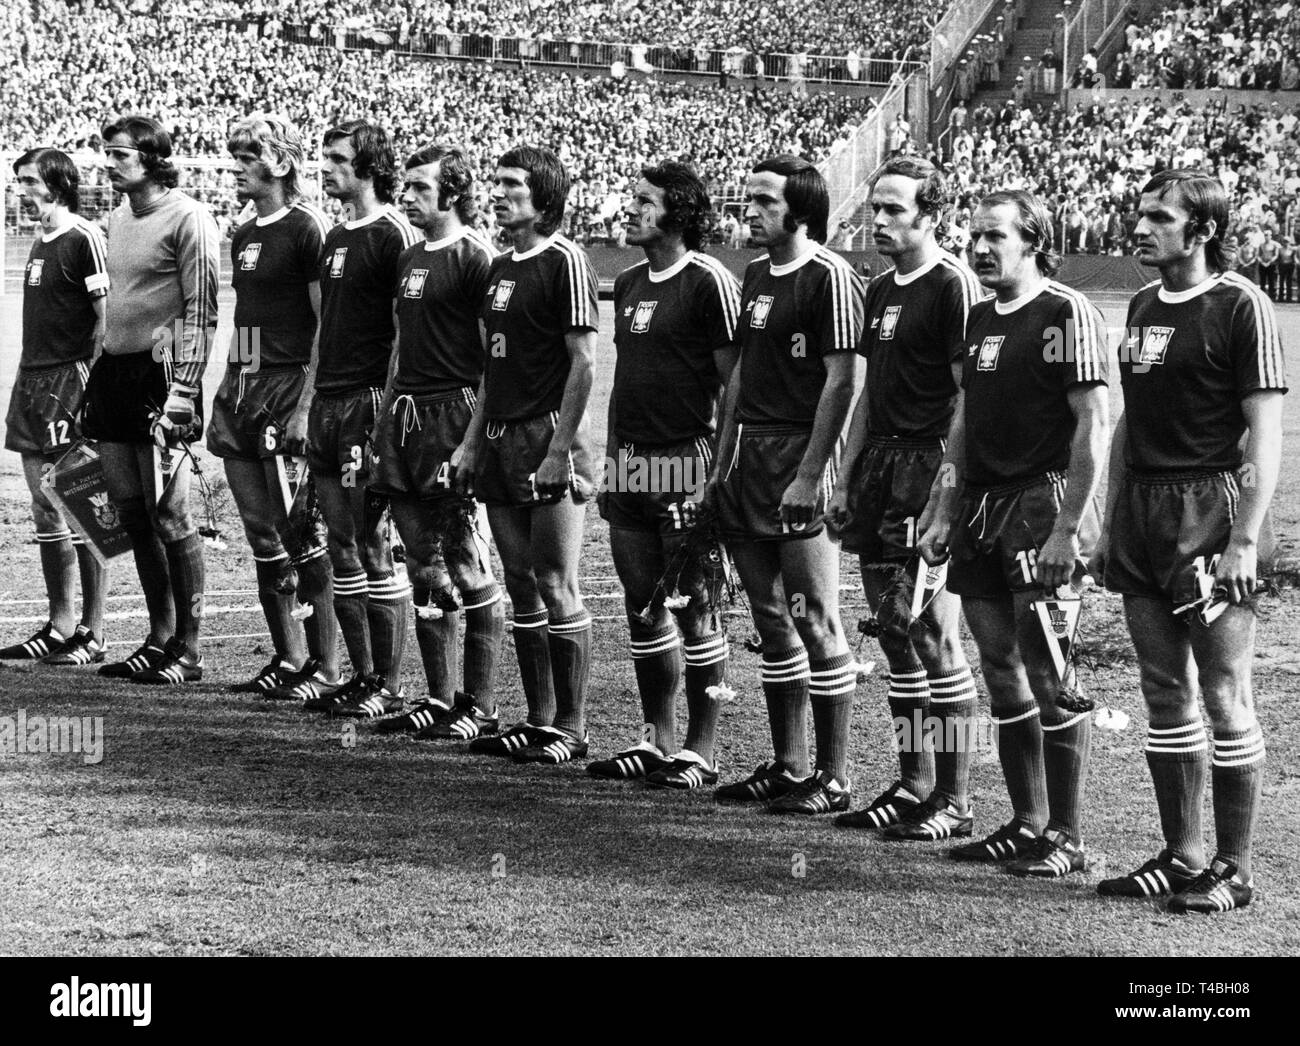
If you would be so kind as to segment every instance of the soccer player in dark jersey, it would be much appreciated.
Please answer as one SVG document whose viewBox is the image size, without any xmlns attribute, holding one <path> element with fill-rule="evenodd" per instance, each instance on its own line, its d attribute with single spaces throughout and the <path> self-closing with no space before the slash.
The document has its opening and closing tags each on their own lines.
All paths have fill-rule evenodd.
<svg viewBox="0 0 1300 1046">
<path fill-rule="evenodd" d="M 36 535 L 49 605 L 49 620 L 28 640 L 0 649 L 0 660 L 43 660 L 50 664 L 81 665 L 104 660 L 103 623 L 105 571 L 88 548 L 72 535 L 60 512 L 40 488 L 44 471 L 71 447 L 91 362 L 102 345 L 108 279 L 105 238 L 98 227 L 78 216 L 79 174 L 69 156 L 55 149 L 33 149 L 19 156 L 13 164 L 24 213 L 41 226 L 24 270 L 22 353 L 6 420 L 5 448 L 19 453 L 31 498 Z M 83 608 L 80 622 L 74 625 L 75 591 L 78 571 L 82 582 Z"/>
<path fill-rule="evenodd" d="M 578 589 L 578 569 L 586 501 L 594 492 L 594 465 L 587 414 L 597 327 L 597 280 L 583 250 L 559 234 L 570 178 L 557 157 L 547 149 L 519 145 L 500 158 L 494 175 L 492 196 L 497 222 L 513 242 L 513 250 L 493 260 L 482 308 L 487 350 L 483 387 L 470 427 L 454 461 L 460 483 L 472 482 L 474 492 L 487 507 L 513 607 L 513 633 L 528 710 L 527 720 L 498 735 L 473 739 L 470 750 L 554 765 L 587 755 L 585 708 L 591 653 L 591 622 Z"/>
<path fill-rule="evenodd" d="M 984 839 L 950 850 L 953 859 L 1005 863 L 1016 875 L 1055 878 L 1085 869 L 1081 822 L 1092 723 L 1087 711 L 1070 711 L 1060 703 L 1063 689 L 1031 603 L 1067 586 L 1094 545 L 1100 525 L 1094 502 L 1108 441 L 1105 336 L 1100 314 L 1082 295 L 1051 279 L 1061 261 L 1050 249 L 1050 216 L 1040 200 L 1019 189 L 992 193 L 980 203 L 972 223 L 974 269 L 982 284 L 997 295 L 974 305 L 968 318 L 962 395 L 955 410 L 944 461 L 922 520 L 919 550 L 934 565 L 951 558 L 947 585 L 959 596 L 976 643 L 998 733 L 999 754 L 1014 813 L 1013 820 Z"/>
<path fill-rule="evenodd" d="M 188 509 L 191 468 L 180 460 L 179 440 L 195 441 L 202 431 L 201 382 L 216 327 L 219 262 L 218 231 L 208 209 L 177 189 L 178 173 L 171 161 L 171 139 L 157 120 L 133 115 L 112 122 L 102 130 L 110 184 L 126 197 L 109 217 L 107 264 L 111 290 L 107 303 L 104 348 L 88 379 L 82 433 L 98 441 L 106 484 L 120 522 L 130 538 L 149 617 L 149 634 L 144 644 L 124 660 L 100 667 L 101 675 L 160 685 L 198 681 L 204 669 L 199 643 L 203 610 L 204 576 L 202 542 Z M 177 466 L 169 479 L 155 479 L 155 449 Z"/>
<path fill-rule="evenodd" d="M 640 742 L 612 757 L 588 764 L 593 776 L 645 779 L 650 786 L 688 789 L 717 783 L 713 746 L 728 653 L 719 613 L 712 601 L 723 553 L 716 543 L 693 533 L 701 496 L 714 455 L 714 418 L 722 378 L 733 368 L 740 287 L 720 262 L 699 252 L 710 223 L 710 198 L 691 167 L 671 161 L 644 169 L 625 210 L 628 244 L 644 248 L 646 260 L 618 274 L 614 288 L 616 365 L 610 403 L 605 487 L 598 501 L 609 526 L 612 556 L 624 593 L 633 658 L 645 725 Z M 677 744 L 675 713 L 677 690 L 684 674 L 689 721 L 683 746 Z"/>
<path fill-rule="evenodd" d="M 317 687 L 338 684 L 337 635 L 326 550 L 320 541 L 300 543 L 290 529 L 284 491 L 286 456 L 303 455 L 320 303 L 318 263 L 328 224 L 323 214 L 304 200 L 300 180 L 306 159 L 298 131 L 279 116 L 258 113 L 233 127 L 227 146 L 236 163 L 236 197 L 253 204 L 257 215 L 236 229 L 231 241 L 232 283 L 236 293 L 235 324 L 224 379 L 215 396 L 208 435 L 208 450 L 224 460 L 226 477 L 254 557 L 259 598 L 270 632 L 275 655 L 256 675 L 230 689 L 282 697 L 315 695 Z M 312 612 L 301 624 L 294 616 L 296 595 Z"/>
<path fill-rule="evenodd" d="M 341 688 L 318 687 L 319 694 L 306 700 L 304 707 L 360 719 L 401 709 L 400 678 L 410 592 L 404 578 L 396 577 L 382 509 L 368 493 L 368 450 L 396 339 L 393 306 L 401 253 L 417 240 L 414 231 L 393 205 L 398 183 L 397 163 L 388 134 L 374 123 L 353 119 L 327 131 L 323 139 L 324 192 L 343 203 L 350 218 L 327 233 L 320 262 L 322 313 L 315 387 L 308 420 L 308 461 L 328 535 L 335 609 L 355 676 Z"/>
<path fill-rule="evenodd" d="M 864 288 L 848 262 L 825 247 L 830 198 L 822 175 L 807 161 L 783 154 L 758 163 L 748 179 L 746 214 L 752 242 L 768 250 L 748 265 L 742 284 L 738 376 L 728 383 L 716 484 L 711 481 L 710 501 L 716 498 L 720 531 L 733 555 L 763 644 L 762 680 L 776 757 L 743 780 L 717 789 L 715 796 L 724 801 L 770 801 L 775 813 L 815 814 L 848 809 L 847 747 L 857 675 L 838 616 L 839 548 L 827 533 L 822 514 L 834 488 L 839 446 L 861 372 L 856 349 L 861 332 Z M 816 763 L 810 772 L 805 720 L 811 698 L 816 742 Z"/>
<path fill-rule="evenodd" d="M 970 835 L 972 822 L 967 790 L 976 689 L 958 635 L 960 603 L 944 586 L 926 597 L 920 615 L 912 615 L 918 563 L 924 585 L 926 569 L 916 553 L 917 526 L 938 471 L 961 382 L 968 312 L 984 294 L 972 271 L 937 244 L 936 231 L 949 201 L 944 177 L 930 162 L 911 156 L 888 160 L 875 175 L 871 190 L 875 247 L 895 265 L 868 284 L 861 354 L 867 359 L 866 389 L 855 410 L 837 486 L 826 514 L 847 550 L 858 554 L 864 587 L 890 669 L 888 704 L 893 719 L 901 771 L 899 779 L 859 811 L 837 817 L 839 826 L 882 829 L 889 838 L 929 840 Z M 930 714 L 937 723 L 932 746 L 916 727 Z"/>
<path fill-rule="evenodd" d="M 1119 363 L 1126 411 L 1116 426 L 1105 532 L 1098 556 L 1106 588 L 1122 593 L 1149 714 L 1147 752 L 1166 848 L 1131 873 L 1099 883 L 1101 894 L 1137 897 L 1171 896 L 1169 909 L 1178 912 L 1222 912 L 1246 905 L 1252 900 L 1251 842 L 1261 794 L 1265 746 L 1252 701 L 1251 676 L 1256 624 L 1254 602 L 1262 522 L 1276 487 L 1282 451 L 1282 398 L 1286 391 L 1283 351 L 1275 311 L 1262 290 L 1233 271 L 1223 242 L 1230 216 L 1225 191 L 1214 177 L 1190 170 L 1166 170 L 1144 185 L 1135 235 L 1137 261 L 1158 271 L 1160 279 L 1141 290 L 1130 303 Z M 1197 694 L 1204 698 L 1213 737 L 1211 765 L 1216 852 L 1207 865 L 1202 828 L 1207 740 Z"/>
<path fill-rule="evenodd" d="M 424 239 L 400 255 L 397 288 L 398 345 L 395 368 L 374 431 L 371 486 L 386 497 L 404 545 L 416 612 L 415 628 L 429 689 L 428 699 L 379 725 L 382 731 L 415 731 L 417 738 L 469 739 L 498 731 L 494 686 L 505 619 L 500 590 L 491 572 L 488 550 L 477 529 L 477 504 L 456 491 L 450 463 L 468 428 L 485 364 L 478 320 L 494 250 L 477 228 L 473 170 L 464 150 L 453 144 L 432 144 L 408 156 L 401 200 L 410 223 L 424 232 Z M 466 629 L 463 691 L 456 686 L 459 612 L 463 605 Z"/>
</svg>

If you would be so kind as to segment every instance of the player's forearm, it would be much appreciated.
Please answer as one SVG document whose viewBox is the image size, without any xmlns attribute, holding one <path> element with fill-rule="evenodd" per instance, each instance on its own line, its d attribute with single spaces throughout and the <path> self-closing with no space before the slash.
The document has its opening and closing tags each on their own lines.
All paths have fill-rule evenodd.
<svg viewBox="0 0 1300 1046">
<path fill-rule="evenodd" d="M 1109 436 L 1108 407 L 1105 388 L 1101 387 L 1099 392 L 1089 395 L 1087 407 L 1077 413 L 1075 432 L 1072 440 L 1070 464 L 1067 473 L 1066 489 L 1054 528 L 1057 532 L 1077 534 L 1085 512 L 1096 493 L 1101 474 L 1102 464 L 1106 459 Z"/>
<path fill-rule="evenodd" d="M 724 387 L 719 413 L 717 452 L 715 456 L 714 475 L 721 475 L 725 462 L 729 462 L 734 454 L 734 448 L 736 437 L 736 425 L 735 414 L 740 385 L 739 364 L 730 372 L 729 379 Z"/>
<path fill-rule="evenodd" d="M 589 358 L 578 356 L 572 360 L 568 378 L 566 382 L 558 421 L 550 445 L 551 454 L 567 454 L 571 449 L 586 409 L 593 383 L 593 369 Z"/>
<path fill-rule="evenodd" d="M 92 332 L 92 363 L 97 360 L 102 353 L 106 329 L 106 296 L 102 296 L 92 300 L 92 305 L 95 315 L 95 322 Z"/>
<path fill-rule="evenodd" d="M 799 469 L 799 478 L 811 482 L 819 481 L 837 441 L 842 434 L 854 399 L 856 370 L 852 365 L 829 371 L 818 404 L 816 416 L 810 439 Z"/>
<path fill-rule="evenodd" d="M 1270 405 L 1253 411 L 1247 416 L 1250 425 L 1241 472 L 1241 494 L 1236 517 L 1230 535 L 1230 543 L 1240 546 L 1253 546 L 1258 543 L 1260 530 L 1276 489 L 1280 470 L 1282 437 L 1280 403 L 1282 397 L 1278 394 L 1267 398 L 1276 403 L 1276 410 Z"/>
<path fill-rule="evenodd" d="M 853 411 L 839 472 L 839 483 L 847 483 L 854 470 L 855 464 L 865 449 L 869 430 L 868 399 L 864 390 L 858 397 L 856 405 Z"/>
<path fill-rule="evenodd" d="M 937 511 L 950 512 L 954 509 L 964 484 L 965 443 L 964 394 L 959 391 L 940 466 L 931 485 L 929 504 Z"/>
<path fill-rule="evenodd" d="M 1107 476 L 1107 484 L 1103 531 L 1103 539 L 1108 538 L 1117 504 L 1123 487 L 1126 468 L 1127 421 L 1126 415 L 1121 413 L 1112 431 Z"/>
<path fill-rule="evenodd" d="M 468 447 L 476 447 L 480 441 L 486 424 L 485 406 L 486 400 L 486 375 L 480 381 L 474 408 L 464 436 L 461 444 Z"/>
</svg>

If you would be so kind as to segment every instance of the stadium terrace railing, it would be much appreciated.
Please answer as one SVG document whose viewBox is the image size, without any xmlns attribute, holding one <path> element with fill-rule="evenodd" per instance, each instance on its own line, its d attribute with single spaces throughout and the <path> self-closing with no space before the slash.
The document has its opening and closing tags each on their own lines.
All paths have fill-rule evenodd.
<svg viewBox="0 0 1300 1046">
<path fill-rule="evenodd" d="M 996 0 L 955 0 L 947 9 L 935 27 L 931 42 L 930 65 L 930 78 L 932 83 L 938 83 L 942 76 L 964 51 L 969 40 L 994 7 Z"/>
<path fill-rule="evenodd" d="M 1069 84 L 1088 50 L 1109 34 L 1116 24 L 1133 7 L 1132 0 L 1079 0 L 1077 10 L 1068 20 L 1068 27 L 1063 44 L 1064 60 L 1063 64 L 1064 76 L 1063 88 Z"/>
<path fill-rule="evenodd" d="M 579 68 L 704 75 L 860 86 L 886 86 L 904 80 L 923 64 L 916 61 L 865 56 L 794 53 L 759 54 L 740 48 L 676 47 L 628 43 L 412 31 L 404 35 L 391 28 L 353 29 L 315 24 L 287 23 L 279 25 L 279 37 L 287 42 L 351 50 L 385 50 L 407 55 L 471 61 L 496 61 Z M 213 20 L 223 24 L 265 31 L 258 21 L 245 18 Z"/>
</svg>

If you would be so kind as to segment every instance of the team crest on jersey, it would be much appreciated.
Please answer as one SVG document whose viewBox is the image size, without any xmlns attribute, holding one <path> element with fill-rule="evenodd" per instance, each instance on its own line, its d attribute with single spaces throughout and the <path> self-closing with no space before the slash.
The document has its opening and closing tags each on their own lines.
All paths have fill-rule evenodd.
<svg viewBox="0 0 1300 1046">
<path fill-rule="evenodd" d="M 492 291 L 493 295 L 491 308 L 495 311 L 505 311 L 515 286 L 515 281 L 501 280 Z"/>
<path fill-rule="evenodd" d="M 341 278 L 343 272 L 345 260 L 348 249 L 347 247 L 340 247 L 335 250 L 331 257 L 330 268 L 330 278 Z"/>
<path fill-rule="evenodd" d="M 404 292 L 404 297 L 414 299 L 421 299 L 429 270 L 422 268 L 412 269 L 408 275 Z"/>
<path fill-rule="evenodd" d="M 240 254 L 241 266 L 241 270 L 246 271 L 252 271 L 256 269 L 262 246 L 260 242 L 247 244 Z"/>
<path fill-rule="evenodd" d="M 881 320 L 879 331 L 879 340 L 892 340 L 901 310 L 901 306 L 888 306 L 885 311 Z"/>
<path fill-rule="evenodd" d="M 1160 326 L 1154 326 L 1147 329 L 1143 342 L 1138 363 L 1144 366 L 1163 364 L 1169 343 L 1175 328 Z"/>
<path fill-rule="evenodd" d="M 978 350 L 977 371 L 992 371 L 996 370 L 1001 347 L 1005 336 L 988 336 L 983 341 Z"/>
<path fill-rule="evenodd" d="M 35 259 L 29 262 L 27 284 L 34 287 L 41 285 L 41 281 L 43 266 L 43 259 Z"/>
<path fill-rule="evenodd" d="M 752 329 L 764 329 L 774 301 L 772 296 L 760 295 L 750 303 L 751 314 L 750 325 Z"/>
<path fill-rule="evenodd" d="M 657 300 L 653 301 L 642 301 L 638 302 L 632 324 L 630 329 L 632 333 L 645 333 L 648 329 L 652 315 L 657 305 Z"/>
</svg>

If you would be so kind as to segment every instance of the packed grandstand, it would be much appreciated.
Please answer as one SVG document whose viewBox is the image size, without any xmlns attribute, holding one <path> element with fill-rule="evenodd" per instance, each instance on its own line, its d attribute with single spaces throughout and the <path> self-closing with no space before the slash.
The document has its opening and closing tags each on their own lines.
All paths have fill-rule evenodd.
<svg viewBox="0 0 1300 1046">
<path fill-rule="evenodd" d="M 404 151 L 437 137 L 462 141 L 478 156 L 487 177 L 494 157 L 516 140 L 535 140 L 554 145 L 574 175 L 567 232 L 587 242 L 621 242 L 620 206 L 639 167 L 655 158 L 692 161 L 719 202 L 739 201 L 746 172 L 756 158 L 783 151 L 823 161 L 871 117 L 879 96 L 863 91 L 811 91 L 756 74 L 728 87 L 709 77 L 650 77 L 634 70 L 545 67 L 522 61 L 439 61 L 407 55 L 395 44 L 439 33 L 488 33 L 530 38 L 638 41 L 642 44 L 886 58 L 918 57 L 945 5 L 934 0 L 804 4 L 800 20 L 754 17 L 754 5 L 733 0 L 652 4 L 532 0 L 468 3 L 378 0 L 361 11 L 335 0 L 84 0 L 49 4 L 15 3 L 0 9 L 0 59 L 11 72 L 0 85 L 0 150 L 10 152 L 44 143 L 68 149 L 85 171 L 91 216 L 111 203 L 102 174 L 98 128 L 110 113 L 141 112 L 157 116 L 170 129 L 177 155 L 197 160 L 186 168 L 185 186 L 209 201 L 224 232 L 237 218 L 231 175 L 222 162 L 230 122 L 256 109 L 282 112 L 313 135 L 349 116 L 369 116 L 387 125 Z M 1300 4 L 1221 2 L 1136 6 L 1115 24 L 1113 56 L 1095 75 L 1075 78 L 1096 92 L 1059 96 L 1017 90 L 1011 98 L 978 96 L 953 108 L 939 133 L 897 119 L 881 130 L 884 152 L 919 152 L 941 159 L 960 188 L 961 203 L 950 222 L 950 246 L 962 247 L 968 215 L 981 194 L 1003 186 L 1026 187 L 1050 201 L 1061 246 L 1069 253 L 1122 254 L 1129 247 L 1139 188 L 1152 173 L 1170 166 L 1194 166 L 1214 171 L 1231 192 L 1241 243 L 1290 251 L 1300 231 L 1299 93 Z M 1170 87 L 1273 88 L 1273 93 L 1185 99 Z M 342 50 L 334 27 L 376 30 L 368 40 L 394 43 Z M 741 246 L 745 232 L 733 209 L 717 231 L 718 240 Z M 308 26 L 311 43 L 290 42 L 285 26 Z M 862 245 L 860 214 L 840 246 Z"/>
</svg>

